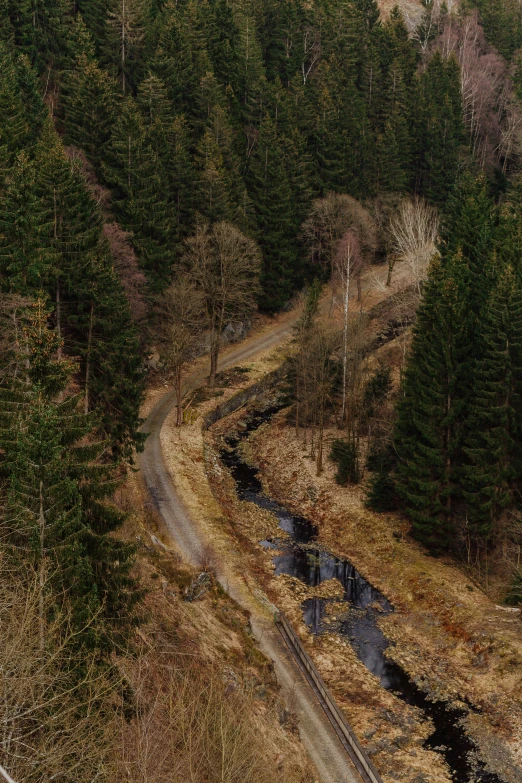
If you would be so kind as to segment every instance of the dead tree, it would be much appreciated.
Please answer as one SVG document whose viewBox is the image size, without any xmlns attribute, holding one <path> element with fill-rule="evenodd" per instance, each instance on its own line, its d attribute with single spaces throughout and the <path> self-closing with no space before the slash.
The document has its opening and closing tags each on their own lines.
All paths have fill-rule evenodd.
<svg viewBox="0 0 522 783">
<path fill-rule="evenodd" d="M 309 257 L 313 264 L 321 265 L 331 272 L 338 244 L 350 229 L 356 235 L 360 248 L 361 256 L 368 261 L 375 251 L 377 243 L 377 234 L 375 222 L 370 214 L 357 200 L 345 194 L 329 193 L 326 197 L 314 200 L 308 217 L 303 224 L 302 231 L 303 237 L 308 247 Z"/>
</svg>

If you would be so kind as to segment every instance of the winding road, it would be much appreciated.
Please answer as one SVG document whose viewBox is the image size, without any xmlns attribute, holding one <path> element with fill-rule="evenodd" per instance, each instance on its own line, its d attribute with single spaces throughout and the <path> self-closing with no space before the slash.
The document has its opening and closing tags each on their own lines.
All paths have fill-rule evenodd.
<svg viewBox="0 0 522 783">
<path fill-rule="evenodd" d="M 288 706 L 297 716 L 301 738 L 323 783 L 361 783 L 362 778 L 351 761 L 310 685 L 303 675 L 263 603 L 254 595 L 245 596 L 244 584 L 221 572 L 218 564 L 217 577 L 230 596 L 250 613 L 252 630 L 258 645 L 265 655 L 273 661 L 277 678 Z M 162 397 L 150 413 L 141 430 L 148 435 L 144 451 L 140 457 L 140 466 L 144 481 L 154 503 L 162 517 L 168 532 L 183 558 L 195 567 L 199 565 L 207 545 L 198 526 L 176 491 L 168 471 L 161 445 L 160 432 L 166 418 L 176 404 L 176 393 L 171 390 Z M 256 357 L 271 348 L 275 348 L 287 338 L 295 322 L 295 317 L 289 319 L 231 348 L 220 358 L 219 371 Z M 186 382 L 184 392 L 189 393 L 205 383 L 206 373 L 202 370 L 189 377 Z"/>
</svg>

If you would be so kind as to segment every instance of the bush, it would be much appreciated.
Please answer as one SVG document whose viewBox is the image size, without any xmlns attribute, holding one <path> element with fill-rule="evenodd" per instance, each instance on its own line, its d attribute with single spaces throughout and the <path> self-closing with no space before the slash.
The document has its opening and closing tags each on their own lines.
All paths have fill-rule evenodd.
<svg viewBox="0 0 522 783">
<path fill-rule="evenodd" d="M 514 606 L 522 604 L 522 573 L 518 572 L 516 575 L 510 590 L 506 598 L 505 603 L 509 605 Z"/>
<path fill-rule="evenodd" d="M 395 511 L 397 508 L 397 499 L 395 485 L 393 479 L 388 471 L 382 469 L 372 475 L 370 480 L 367 493 L 366 504 L 369 508 L 380 513 Z"/>
<path fill-rule="evenodd" d="M 351 441 L 340 439 L 333 441 L 330 457 L 337 466 L 336 481 L 339 485 L 345 485 L 348 483 L 357 484 L 360 479 L 359 468 L 356 445 Z"/>
<path fill-rule="evenodd" d="M 395 484 L 392 476 L 392 472 L 394 467 L 394 456 L 391 447 L 388 446 L 383 449 L 371 451 L 367 460 L 367 467 L 373 474 L 369 482 L 368 487 L 366 501 L 367 507 L 380 513 L 395 511 L 398 506 L 398 502 Z"/>
</svg>

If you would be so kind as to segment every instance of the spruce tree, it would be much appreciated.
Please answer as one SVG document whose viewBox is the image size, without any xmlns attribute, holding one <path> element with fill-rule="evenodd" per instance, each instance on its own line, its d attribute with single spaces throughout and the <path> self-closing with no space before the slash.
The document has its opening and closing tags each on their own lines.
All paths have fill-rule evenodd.
<svg viewBox="0 0 522 783">
<path fill-rule="evenodd" d="M 395 436 L 395 449 L 397 453 L 397 489 L 405 508 L 413 523 L 414 535 L 435 553 L 450 547 L 454 530 L 454 506 L 459 494 L 456 475 L 462 439 L 463 400 L 461 394 L 460 360 L 465 322 L 468 267 L 462 256 L 458 255 L 443 263 L 437 262 L 431 270 L 423 300 L 419 309 L 411 350 L 401 389 Z"/>
<path fill-rule="evenodd" d="M 115 121 L 117 88 L 113 78 L 105 71 L 100 68 L 95 57 L 93 42 L 82 21 L 78 20 L 74 29 L 74 44 L 70 44 L 74 51 L 74 60 L 71 68 L 64 72 L 62 97 L 66 131 L 66 141 L 82 149 L 95 167 L 97 173 L 101 173 L 101 163 L 105 156 L 113 122 Z"/>
<path fill-rule="evenodd" d="M 259 135 L 256 146 L 251 158 L 249 174 L 250 193 L 255 211 L 258 231 L 258 240 L 263 254 L 263 267 L 261 277 L 263 292 L 262 305 L 269 311 L 280 309 L 287 301 L 291 293 L 298 260 L 293 221 L 293 204 L 292 193 L 286 168 L 284 150 L 278 138 L 276 128 L 270 117 L 266 116 L 259 130 Z"/>
<path fill-rule="evenodd" d="M 444 204 L 454 185 L 459 171 L 460 153 L 465 141 L 460 86 L 460 68 L 454 57 L 444 61 L 438 49 L 431 59 L 426 70 L 419 76 L 418 93 L 418 110 L 415 116 L 416 122 L 417 189 L 434 203 Z"/>
<path fill-rule="evenodd" d="M 149 271 L 155 287 L 163 285 L 170 275 L 172 259 L 169 247 L 169 195 L 166 191 L 166 173 L 154 147 L 145 122 L 133 98 L 126 98 L 112 132 L 103 169 L 105 179 L 113 189 L 113 203 L 116 214 L 125 228 L 133 233 L 133 239 L 142 267 Z"/>
<path fill-rule="evenodd" d="M 105 503 L 117 484 L 114 468 L 104 463 L 102 457 L 108 444 L 96 442 L 93 432 L 94 418 L 81 413 L 80 399 L 66 391 L 74 366 L 63 354 L 63 346 L 56 332 L 48 327 L 50 311 L 42 300 L 37 300 L 27 315 L 21 341 L 25 377 L 4 376 L 1 387 L 0 450 L 3 456 L 2 470 L 7 482 L 7 491 L 4 535 L 8 550 L 16 561 L 28 563 L 37 572 L 42 590 L 50 590 L 57 603 L 66 600 L 73 609 L 72 619 L 79 643 L 110 652 L 124 626 L 132 620 L 133 607 L 139 596 L 134 582 L 129 575 L 134 549 L 108 535 L 123 521 L 121 515 Z"/>
<path fill-rule="evenodd" d="M 488 303 L 483 323 L 482 356 L 478 359 L 474 377 L 473 397 L 469 412 L 469 433 L 464 451 L 470 460 L 463 472 L 464 494 L 467 501 L 467 517 L 472 538 L 489 541 L 502 513 L 517 505 L 522 479 L 522 291 L 512 268 L 508 267 L 502 273 Z"/>
</svg>

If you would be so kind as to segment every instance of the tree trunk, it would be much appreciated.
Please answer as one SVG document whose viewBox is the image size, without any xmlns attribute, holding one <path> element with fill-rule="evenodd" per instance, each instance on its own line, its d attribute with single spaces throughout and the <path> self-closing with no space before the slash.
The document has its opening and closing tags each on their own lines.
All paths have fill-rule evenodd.
<svg viewBox="0 0 522 783">
<path fill-rule="evenodd" d="M 209 388 L 214 388 L 218 365 L 219 350 L 220 346 L 220 341 L 219 334 L 216 329 L 211 338 L 210 363 Z"/>
<path fill-rule="evenodd" d="M 124 95 L 126 91 L 125 68 L 126 46 L 125 16 L 125 0 L 123 0 L 122 7 L 122 33 L 121 56 L 122 78 L 122 91 Z"/>
<path fill-rule="evenodd" d="M 61 361 L 62 357 L 61 331 L 61 305 L 60 292 L 59 279 L 56 285 L 56 327 L 57 335 L 59 339 L 57 355 L 58 360 Z"/>
<path fill-rule="evenodd" d="M 386 287 L 390 287 L 392 279 L 392 273 L 394 268 L 395 262 L 395 258 L 391 257 L 388 262 L 388 273 L 386 283 Z"/>
<path fill-rule="evenodd" d="M 321 475 L 323 467 L 323 442 L 324 422 L 324 418 L 323 411 L 320 411 L 319 416 L 319 421 L 317 441 L 316 469 L 317 476 Z"/>
<path fill-rule="evenodd" d="M 84 413 L 88 415 L 89 409 L 89 386 L 90 380 L 91 358 L 92 343 L 93 321 L 94 304 L 92 302 L 90 310 L 90 314 L 88 340 L 86 358 L 85 381 L 85 390 Z"/>
<path fill-rule="evenodd" d="M 343 329 L 343 376 L 342 399 L 341 426 L 342 428 L 344 425 L 346 410 L 346 392 L 347 370 L 348 344 L 348 326 L 349 304 L 349 295 L 350 273 L 349 268 L 347 268 L 345 278 L 345 286 L 343 306 L 343 314 L 344 318 Z"/>
<path fill-rule="evenodd" d="M 39 526 L 40 548 L 39 583 L 39 638 L 40 650 L 43 651 L 45 646 L 45 611 L 44 596 L 45 574 L 45 519 L 43 501 L 43 482 L 40 480 L 39 491 Z"/>
<path fill-rule="evenodd" d="M 177 403 L 177 418 L 176 425 L 181 426 L 183 422 L 182 390 L 182 376 L 181 367 L 177 367 L 175 374 L 175 383 Z"/>
</svg>

